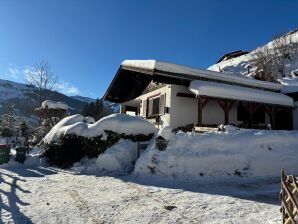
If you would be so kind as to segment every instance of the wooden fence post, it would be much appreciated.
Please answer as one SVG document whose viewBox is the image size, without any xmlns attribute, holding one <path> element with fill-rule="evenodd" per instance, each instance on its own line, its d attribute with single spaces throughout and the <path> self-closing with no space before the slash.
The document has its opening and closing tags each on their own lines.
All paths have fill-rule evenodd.
<svg viewBox="0 0 298 224">
<path fill-rule="evenodd" d="M 287 176 L 284 171 L 283 169 L 281 172 L 281 190 L 280 195 L 281 205 L 281 209 L 283 224 L 293 224 L 297 223 L 298 217 L 298 186 L 296 177 L 293 175 L 289 175 Z"/>
</svg>

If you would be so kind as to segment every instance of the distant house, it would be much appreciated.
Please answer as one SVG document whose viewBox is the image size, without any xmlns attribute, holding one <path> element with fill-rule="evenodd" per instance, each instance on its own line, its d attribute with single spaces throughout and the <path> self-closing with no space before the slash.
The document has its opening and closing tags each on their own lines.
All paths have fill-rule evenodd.
<svg viewBox="0 0 298 224">
<path fill-rule="evenodd" d="M 231 124 L 245 128 L 265 128 L 269 123 L 273 129 L 298 129 L 298 111 L 294 107 L 293 98 L 281 93 L 281 85 L 276 83 L 261 81 L 234 74 L 221 73 L 207 70 L 197 69 L 171 63 L 153 60 L 127 60 L 122 63 L 104 96 L 105 100 L 121 104 L 121 113 L 132 113 L 143 117 L 160 127 L 169 126 L 172 128 L 182 127 L 194 124 L 199 127 L 215 127 L 220 124 Z"/>
<path fill-rule="evenodd" d="M 46 100 L 42 102 L 41 107 L 35 109 L 35 111 L 40 118 L 42 123 L 47 123 L 52 126 L 56 124 L 58 122 L 63 118 L 69 115 L 68 109 L 68 105 L 64 103 L 60 102 L 56 102 L 51 100 Z"/>
<path fill-rule="evenodd" d="M 228 60 L 234 58 L 250 53 L 249 51 L 238 50 L 236 51 L 230 52 L 223 55 L 216 63 L 220 63 L 220 62 Z"/>
</svg>

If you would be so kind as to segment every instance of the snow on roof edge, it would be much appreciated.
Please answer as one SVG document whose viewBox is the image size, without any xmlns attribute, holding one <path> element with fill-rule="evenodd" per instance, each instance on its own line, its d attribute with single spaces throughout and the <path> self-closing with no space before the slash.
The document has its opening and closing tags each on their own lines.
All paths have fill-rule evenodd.
<svg viewBox="0 0 298 224">
<path fill-rule="evenodd" d="M 211 79 L 215 80 L 235 83 L 240 84 L 244 84 L 253 87 L 265 88 L 271 90 L 280 91 L 282 86 L 281 84 L 269 82 L 238 76 L 234 74 L 224 73 L 208 70 L 188 67 L 186 66 L 173 63 L 156 60 L 124 60 L 121 65 L 122 68 L 153 75 L 155 70 L 160 71 L 182 74 L 186 74 L 197 78 L 198 77 Z"/>
<path fill-rule="evenodd" d="M 237 86 L 230 85 L 226 84 L 212 82 L 197 80 L 191 82 L 189 89 L 195 94 L 199 95 L 215 97 L 247 101 L 263 103 L 293 107 L 294 106 L 293 99 L 290 97 L 280 93 L 273 92 L 245 87 Z"/>
<path fill-rule="evenodd" d="M 145 72 L 147 74 L 153 74 L 154 68 L 155 70 L 156 60 L 125 60 L 121 63 L 121 67 L 125 69 L 129 69 L 131 70 Z"/>
</svg>

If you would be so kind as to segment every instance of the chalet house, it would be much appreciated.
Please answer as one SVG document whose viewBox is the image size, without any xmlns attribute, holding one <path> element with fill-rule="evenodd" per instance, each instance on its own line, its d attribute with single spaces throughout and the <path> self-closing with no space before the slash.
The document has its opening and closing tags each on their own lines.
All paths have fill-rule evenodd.
<svg viewBox="0 0 298 224">
<path fill-rule="evenodd" d="M 293 98 L 281 93 L 281 85 L 277 83 L 267 82 L 244 77 L 236 74 L 230 74 L 192 68 L 171 63 L 154 60 L 125 60 L 121 65 L 105 94 L 103 99 L 113 102 L 121 104 L 121 113 L 128 113 L 141 116 L 153 123 L 159 127 L 169 126 L 173 129 L 195 124 L 198 127 L 215 127 L 221 124 L 232 124 L 239 127 L 248 128 L 266 128 L 269 123 L 272 129 L 298 129 L 298 111 L 295 107 Z"/>
</svg>

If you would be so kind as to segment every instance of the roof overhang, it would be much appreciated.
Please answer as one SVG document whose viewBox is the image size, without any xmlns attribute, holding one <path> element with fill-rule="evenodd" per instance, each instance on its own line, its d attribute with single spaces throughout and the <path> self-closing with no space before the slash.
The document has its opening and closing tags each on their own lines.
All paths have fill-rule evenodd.
<svg viewBox="0 0 298 224">
<path fill-rule="evenodd" d="M 239 75 L 233 74 L 223 73 L 207 70 L 192 68 L 172 63 L 154 60 L 124 60 L 122 63 L 115 76 L 103 97 L 106 100 L 113 102 L 120 103 L 128 101 L 141 95 L 151 81 L 167 84 L 171 84 L 184 85 L 188 87 L 192 80 L 201 80 L 214 81 L 249 87 L 258 88 L 274 91 L 280 91 L 281 85 L 276 83 L 261 81 L 250 78 L 246 78 Z"/>
<path fill-rule="evenodd" d="M 290 97 L 283 94 L 269 91 L 251 88 L 225 84 L 221 83 L 197 80 L 190 83 L 189 90 L 198 96 L 205 96 L 219 98 L 234 100 L 241 101 L 253 102 L 258 103 L 275 105 L 287 107 L 294 107 L 293 99 Z"/>
</svg>

